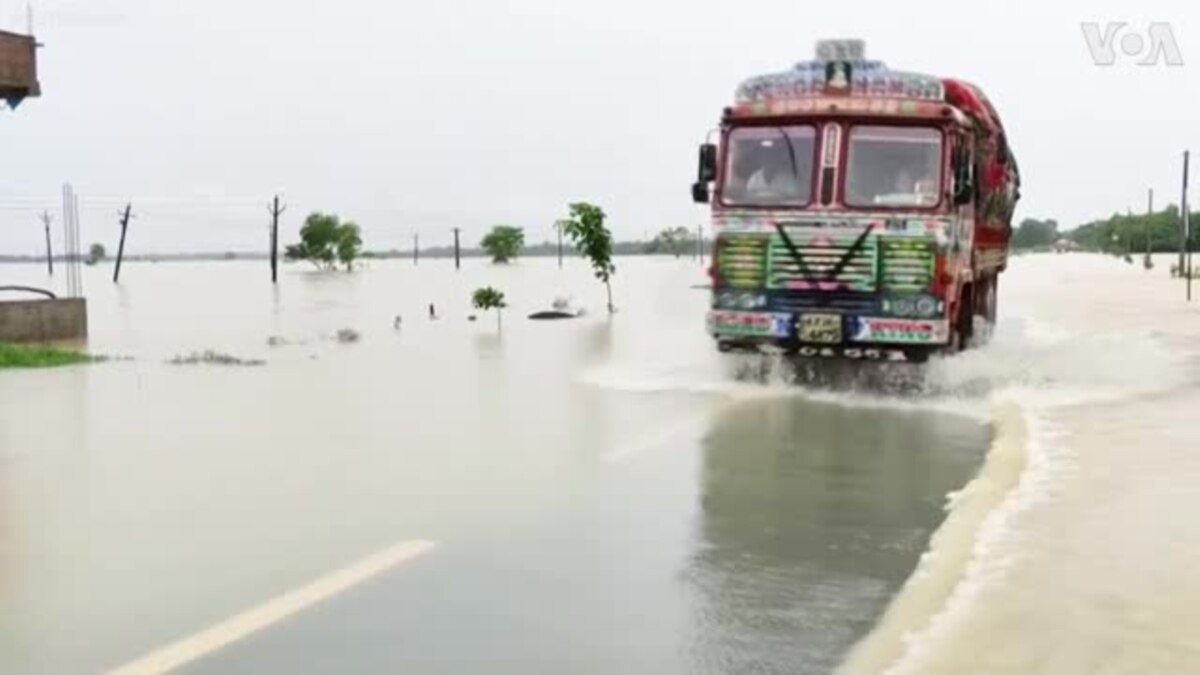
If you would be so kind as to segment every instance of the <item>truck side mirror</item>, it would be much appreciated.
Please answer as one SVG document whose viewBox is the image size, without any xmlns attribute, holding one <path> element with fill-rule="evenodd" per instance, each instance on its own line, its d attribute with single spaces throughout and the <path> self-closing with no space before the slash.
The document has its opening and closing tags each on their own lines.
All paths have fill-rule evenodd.
<svg viewBox="0 0 1200 675">
<path fill-rule="evenodd" d="M 701 145 L 699 149 L 698 178 L 698 182 L 710 182 L 716 179 L 717 169 L 717 145 L 710 143 L 706 143 Z"/>
<path fill-rule="evenodd" d="M 698 179 L 692 186 L 692 195 L 694 203 L 709 203 L 709 193 L 708 184 L 716 179 L 717 169 L 717 145 L 710 143 L 705 143 L 699 146 Z"/>
</svg>

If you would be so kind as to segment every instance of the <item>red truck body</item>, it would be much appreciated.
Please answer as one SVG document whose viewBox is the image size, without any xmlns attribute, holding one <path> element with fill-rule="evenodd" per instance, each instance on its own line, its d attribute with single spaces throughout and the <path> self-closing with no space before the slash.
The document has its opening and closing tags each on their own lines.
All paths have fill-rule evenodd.
<svg viewBox="0 0 1200 675">
<path fill-rule="evenodd" d="M 1013 212 L 1019 196 L 1019 171 L 997 112 L 979 88 L 963 81 L 895 71 L 862 57 L 861 42 L 821 42 L 816 60 L 798 63 L 793 69 L 746 80 L 721 118 L 719 143 L 701 145 L 699 176 L 692 190 L 695 201 L 710 203 L 715 244 L 712 268 L 712 307 L 707 318 L 708 330 L 722 351 L 776 349 L 804 357 L 922 361 L 935 352 L 955 351 L 976 342 L 995 320 L 999 277 L 1006 267 Z"/>
</svg>

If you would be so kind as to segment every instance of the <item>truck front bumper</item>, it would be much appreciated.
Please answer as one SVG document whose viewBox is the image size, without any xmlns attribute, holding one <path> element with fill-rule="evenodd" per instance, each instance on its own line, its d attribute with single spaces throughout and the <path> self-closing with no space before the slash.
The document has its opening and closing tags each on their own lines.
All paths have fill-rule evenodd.
<svg viewBox="0 0 1200 675">
<path fill-rule="evenodd" d="M 707 315 L 708 333 L 714 337 L 723 351 L 738 350 L 756 350 L 767 345 L 805 356 L 906 360 L 945 348 L 950 343 L 950 323 L 944 318 L 918 319 L 823 313 L 787 313 L 759 311 L 712 310 Z"/>
</svg>

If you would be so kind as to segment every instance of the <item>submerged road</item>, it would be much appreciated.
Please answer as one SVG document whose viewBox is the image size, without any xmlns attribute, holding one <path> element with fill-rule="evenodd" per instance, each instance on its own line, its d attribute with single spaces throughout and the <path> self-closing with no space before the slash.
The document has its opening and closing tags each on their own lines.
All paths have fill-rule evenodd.
<svg viewBox="0 0 1200 675">
<path fill-rule="evenodd" d="M 827 673 L 872 626 L 911 571 L 943 516 L 946 495 L 964 485 L 978 468 L 990 435 L 984 423 L 931 410 L 817 402 L 785 389 L 735 385 L 723 376 L 697 326 L 706 298 L 688 287 L 697 271 L 670 261 L 636 261 L 623 265 L 621 313 L 547 326 L 518 320 L 559 294 L 588 299 L 601 294 L 583 267 L 562 272 L 536 261 L 516 269 L 387 266 L 354 275 L 285 274 L 280 294 L 243 292 L 256 267 L 223 267 L 230 287 L 213 290 L 205 265 L 144 266 L 130 271 L 143 282 L 93 298 L 93 349 L 134 358 L 88 368 L 0 374 L 0 607 L 0 673 L 476 672 Z M 492 321 L 466 322 L 468 290 L 487 281 L 504 288 L 513 306 L 499 336 Z M 167 365 L 170 357 L 202 348 L 268 361 L 260 368 Z M 415 315 L 433 301 L 445 318 L 391 327 L 396 313 Z M 363 342 L 346 346 L 328 338 L 344 326 L 363 331 Z"/>
</svg>

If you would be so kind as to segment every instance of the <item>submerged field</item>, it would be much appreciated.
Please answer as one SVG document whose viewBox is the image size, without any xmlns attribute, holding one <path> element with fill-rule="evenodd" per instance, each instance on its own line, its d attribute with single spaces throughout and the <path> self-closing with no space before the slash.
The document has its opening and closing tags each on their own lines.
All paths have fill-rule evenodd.
<svg viewBox="0 0 1200 675">
<path fill-rule="evenodd" d="M 1190 385 L 1189 314 L 1165 302 L 1153 313 L 1137 301 L 1173 284 L 1111 260 L 1084 256 L 1028 256 L 1015 261 L 1002 286 L 1001 326 L 991 347 L 930 367 L 938 395 L 899 400 L 860 393 L 818 393 L 777 382 L 738 382 L 702 332 L 707 300 L 700 263 L 652 258 L 618 260 L 615 316 L 604 313 L 604 291 L 579 261 L 528 260 L 500 268 L 469 260 L 457 274 L 449 261 L 377 261 L 361 273 L 320 274 L 289 266 L 273 289 L 262 265 L 242 263 L 129 265 L 115 288 L 103 268 L 87 269 L 93 353 L 129 355 L 98 367 L 6 372 L 0 386 L 0 606 L 0 672 L 91 672 L 125 664 L 399 543 L 426 542 L 428 551 L 320 604 L 198 656 L 187 672 L 529 672 L 531 663 L 562 672 L 828 672 L 842 665 L 848 672 L 1006 672 L 1087 672 L 1089 640 L 1113 635 L 1162 668 L 1191 647 L 1187 634 L 1164 632 L 1171 649 L 1151 653 L 1099 594 L 1164 531 L 1099 527 L 1193 503 L 1188 464 L 1155 451 L 1154 430 L 1124 414 Z M 1089 619 L 1056 627 L 1075 651 L 1057 652 L 1032 628 L 1046 603 Z M 470 292 L 488 284 L 506 293 L 502 332 L 489 316 L 471 322 Z M 591 310 L 584 319 L 545 323 L 524 320 L 562 295 Z M 1183 609 L 1143 584 L 1122 607 L 1151 598 L 1150 624 Z M 1129 465 L 1115 439 L 1140 432 L 1140 464 Z M 0 267 L 6 279 L 43 282 L 36 267 Z M 1189 526 L 1170 521 L 1180 556 L 1191 556 Z M 1082 559 L 1054 547 L 1063 532 L 1096 559 Z M 1152 493 L 1112 479 L 1113 470 L 1163 488 Z M 1080 509 L 1084 497 L 1103 500 L 1107 521 Z M 1155 569 L 1186 579 L 1187 571 L 1158 559 Z M 1084 464 L 1078 459 L 1079 443 L 1098 444 Z M 1054 581 L 1077 567 L 1070 586 Z"/>
</svg>

